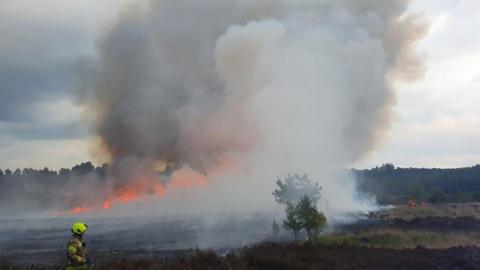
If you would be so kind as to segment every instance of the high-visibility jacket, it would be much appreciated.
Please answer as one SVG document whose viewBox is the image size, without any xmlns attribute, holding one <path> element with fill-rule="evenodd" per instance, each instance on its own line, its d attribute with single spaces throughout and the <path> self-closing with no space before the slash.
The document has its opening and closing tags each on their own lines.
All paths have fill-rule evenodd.
<svg viewBox="0 0 480 270">
<path fill-rule="evenodd" d="M 87 269 L 87 251 L 85 245 L 81 240 L 80 236 L 73 235 L 71 239 L 69 241 L 67 247 L 67 265 L 66 269 L 69 270 L 82 270 Z"/>
</svg>

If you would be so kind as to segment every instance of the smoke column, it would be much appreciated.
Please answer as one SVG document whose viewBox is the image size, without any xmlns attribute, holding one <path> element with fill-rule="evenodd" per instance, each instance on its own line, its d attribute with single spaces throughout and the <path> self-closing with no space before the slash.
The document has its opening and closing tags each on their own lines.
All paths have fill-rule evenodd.
<svg viewBox="0 0 480 270">
<path fill-rule="evenodd" d="M 271 194 L 276 176 L 282 176 L 287 173 L 307 173 L 323 187 L 323 204 L 335 211 L 359 210 L 362 206 L 356 201 L 354 187 L 346 185 L 335 173 L 365 156 L 376 144 L 389 124 L 395 98 L 394 89 L 398 82 L 414 80 L 423 74 L 422 60 L 415 54 L 414 46 L 424 33 L 425 27 L 417 16 L 407 14 L 408 0 L 216 0 L 150 0 L 131 3 L 99 40 L 98 57 L 90 76 L 86 79 L 81 101 L 87 108 L 93 123 L 92 129 L 98 139 L 97 152 L 106 152 L 112 165 L 111 185 L 112 193 L 126 185 L 137 185 L 140 193 L 151 193 L 152 185 L 139 174 L 150 175 L 149 181 L 157 181 L 151 172 L 168 166 L 190 168 L 217 184 L 218 196 L 218 200 L 234 201 L 248 195 L 251 206 L 273 201 Z M 214 173 L 227 163 L 236 165 L 222 177 Z"/>
</svg>

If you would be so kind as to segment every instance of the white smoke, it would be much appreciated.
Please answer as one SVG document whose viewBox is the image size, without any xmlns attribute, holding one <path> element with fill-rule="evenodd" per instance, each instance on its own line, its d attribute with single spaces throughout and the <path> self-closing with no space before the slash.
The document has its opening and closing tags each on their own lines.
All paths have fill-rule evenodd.
<svg viewBox="0 0 480 270">
<path fill-rule="evenodd" d="M 371 151 L 389 124 L 394 97 L 394 87 L 397 82 L 414 79 L 423 74 L 423 64 L 414 51 L 415 42 L 422 36 L 424 27 L 417 17 L 407 14 L 408 0 L 210 0 L 153 0 L 131 4 L 99 42 L 99 58 L 94 77 L 88 78 L 88 91 L 81 100 L 92 110 L 95 121 L 94 130 L 116 165 L 127 159 L 148 160 L 165 164 L 181 164 L 209 174 L 210 186 L 190 191 L 178 200 L 173 199 L 175 192 L 166 193 L 171 203 L 158 207 L 177 210 L 184 207 L 189 209 L 221 207 L 225 209 L 255 209 L 274 206 L 272 194 L 276 177 L 292 173 L 306 173 L 323 187 L 322 208 L 332 213 L 366 209 L 357 198 L 354 185 L 338 176 L 338 172 L 363 157 Z M 218 165 L 227 160 L 235 165 L 222 173 L 216 173 Z M 120 183 L 127 184 L 136 179 L 123 179 Z"/>
</svg>

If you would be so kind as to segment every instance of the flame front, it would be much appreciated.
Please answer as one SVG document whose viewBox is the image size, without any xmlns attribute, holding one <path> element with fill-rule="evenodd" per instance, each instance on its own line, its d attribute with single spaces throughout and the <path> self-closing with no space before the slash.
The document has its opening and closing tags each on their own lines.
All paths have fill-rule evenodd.
<svg viewBox="0 0 480 270">
<path fill-rule="evenodd" d="M 78 205 L 65 212 L 59 212 L 54 214 L 63 216 L 68 215 L 78 215 L 93 211 L 100 210 L 105 211 L 111 209 L 117 205 L 127 204 L 138 200 L 145 196 L 154 196 L 160 198 L 162 198 L 175 190 L 188 190 L 202 188 L 206 188 L 208 185 L 208 177 L 188 167 L 180 169 L 174 172 L 165 183 L 157 179 L 145 177 L 139 177 L 133 181 L 129 181 L 126 185 L 118 187 L 105 198 L 97 200 L 99 203 L 93 203 L 90 205 Z M 216 170 L 210 174 L 216 176 L 229 169 L 233 166 L 231 162 L 223 162 L 218 165 Z"/>
</svg>

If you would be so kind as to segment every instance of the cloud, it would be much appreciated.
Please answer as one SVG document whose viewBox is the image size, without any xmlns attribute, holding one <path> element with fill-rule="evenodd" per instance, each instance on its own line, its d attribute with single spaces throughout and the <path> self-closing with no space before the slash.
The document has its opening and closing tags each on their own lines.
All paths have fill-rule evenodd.
<svg viewBox="0 0 480 270">
<path fill-rule="evenodd" d="M 7 136 L 23 140 L 80 138 L 86 135 L 79 118 L 80 111 L 72 108 L 71 101 L 66 104 L 65 100 L 71 99 L 73 83 L 77 76 L 79 59 L 89 57 L 94 53 L 95 41 L 95 36 L 100 29 L 98 20 L 95 15 L 106 17 L 108 12 L 107 3 L 89 0 L 85 1 L 35 0 L 31 1 L 23 0 L 16 1 L 0 1 L 0 136 Z M 64 119 L 58 120 L 57 115 L 62 115 Z"/>
<path fill-rule="evenodd" d="M 61 26 L 66 29 L 61 29 L 50 22 L 45 22 L 42 17 L 19 17 L 12 4 L 7 2 L 3 8 L 8 8 L 0 14 L 0 35 L 2 39 L 0 46 L 0 91 L 0 121 L 7 122 L 32 121 L 35 117 L 32 107 L 35 103 L 47 100 L 55 100 L 67 94 L 68 85 L 71 75 L 71 66 L 74 60 L 70 54 L 63 55 L 57 49 L 64 47 L 62 51 L 74 44 L 73 36 L 67 32 L 68 26 Z"/>
<path fill-rule="evenodd" d="M 449 167 L 468 166 L 479 163 L 480 145 L 478 138 L 480 134 L 480 92 L 480 71 L 477 66 L 480 59 L 480 39 L 473 29 L 480 24 L 480 16 L 473 14 L 480 9 L 480 2 L 473 0 L 457 1 L 441 0 L 415 1 L 414 9 L 423 12 L 433 23 L 434 28 L 420 44 L 420 49 L 428 55 L 427 65 L 428 69 L 425 79 L 412 85 L 402 87 L 398 97 L 398 105 L 396 109 L 396 120 L 390 133 L 388 142 L 366 159 L 356 165 L 362 167 L 368 167 L 387 162 L 392 162 L 401 166 Z"/>
<path fill-rule="evenodd" d="M 0 133 L 6 136 L 10 136 L 16 138 L 20 140 L 41 140 L 74 139 L 79 139 L 84 138 L 86 134 L 80 126 L 79 128 L 79 124 L 74 122 L 70 123 L 50 123 L 34 122 L 36 123 L 23 124 L 25 123 L 4 124 L 0 124 Z"/>
<path fill-rule="evenodd" d="M 30 168 L 41 169 L 45 167 L 52 169 L 69 168 L 81 161 L 85 161 L 90 160 L 85 150 L 88 146 L 86 141 L 73 139 L 74 140 L 37 140 L 19 141 L 15 138 L 4 136 L 0 136 L 0 169 Z"/>
<path fill-rule="evenodd" d="M 91 57 L 95 50 L 95 37 L 101 29 L 100 25 L 112 14 L 117 13 L 118 7 L 126 1 L 102 1 L 90 0 L 74 1 L 52 0 L 2 0 L 0 4 L 0 167 L 6 168 L 29 167 L 41 168 L 48 166 L 52 168 L 69 167 L 82 161 L 88 160 L 87 129 L 81 118 L 81 110 L 72 103 L 73 82 L 76 78 L 80 59 Z"/>
</svg>

